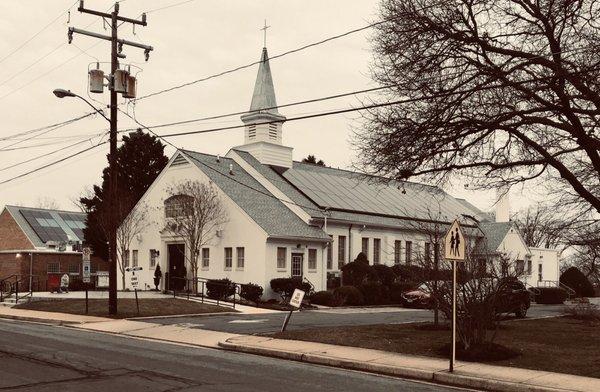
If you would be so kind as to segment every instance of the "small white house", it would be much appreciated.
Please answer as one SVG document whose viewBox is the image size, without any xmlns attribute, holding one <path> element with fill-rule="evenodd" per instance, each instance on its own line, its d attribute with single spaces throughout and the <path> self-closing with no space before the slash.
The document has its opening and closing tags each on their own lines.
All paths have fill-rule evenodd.
<svg viewBox="0 0 600 392">
<path fill-rule="evenodd" d="M 255 283 L 264 287 L 266 296 L 272 296 L 269 285 L 272 278 L 293 276 L 307 280 L 318 290 L 326 290 L 328 274 L 339 274 L 340 267 L 364 251 L 371 263 L 391 265 L 410 262 L 419 254 L 431 254 L 433 248 L 418 226 L 424 222 L 431 222 L 433 217 L 448 225 L 458 217 L 466 229 L 476 232 L 473 218 L 482 212 L 464 200 L 454 198 L 437 187 L 409 182 L 399 182 L 377 177 L 368 177 L 355 172 L 292 161 L 293 148 L 283 144 L 283 124 L 286 118 L 278 112 L 267 51 L 264 47 L 249 112 L 240 118 L 245 125 L 244 144 L 233 148 L 223 157 L 185 150 L 177 151 L 137 205 L 150 206 L 150 224 L 131 244 L 129 259 L 144 269 L 137 273 L 140 288 L 151 287 L 156 266 L 160 265 L 164 277 L 160 289 L 172 288 L 179 280 L 172 278 L 190 277 L 189 252 L 181 238 L 174 237 L 165 227 L 168 222 L 165 213 L 171 202 L 166 189 L 181 181 L 196 180 L 214 185 L 228 213 L 228 220 L 218 232 L 213 242 L 202 248 L 199 277 L 211 279 L 228 278 L 238 283 Z M 513 240 L 502 240 L 498 244 L 510 250 Z"/>
</svg>

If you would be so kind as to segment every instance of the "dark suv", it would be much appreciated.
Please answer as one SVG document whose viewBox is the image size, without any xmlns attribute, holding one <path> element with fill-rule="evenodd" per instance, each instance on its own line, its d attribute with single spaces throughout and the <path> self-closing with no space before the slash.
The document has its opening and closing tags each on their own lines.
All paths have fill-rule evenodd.
<svg viewBox="0 0 600 392">
<path fill-rule="evenodd" d="M 515 279 L 508 279 L 501 282 L 498 291 L 498 297 L 496 303 L 496 314 L 507 313 L 514 313 L 519 318 L 523 318 L 525 317 L 530 306 L 531 299 L 529 291 L 526 288 L 523 283 Z"/>
</svg>

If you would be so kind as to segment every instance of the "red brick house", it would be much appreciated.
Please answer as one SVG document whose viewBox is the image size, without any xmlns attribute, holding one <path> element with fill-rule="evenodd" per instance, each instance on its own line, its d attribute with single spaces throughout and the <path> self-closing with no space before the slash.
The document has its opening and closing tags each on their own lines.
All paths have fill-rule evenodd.
<svg viewBox="0 0 600 392">
<path fill-rule="evenodd" d="M 20 290 L 28 290 L 30 280 L 34 291 L 46 291 L 49 287 L 48 283 L 52 276 L 68 274 L 73 284 L 81 280 L 83 231 L 86 216 L 84 213 L 13 206 L 6 205 L 0 216 L 0 280 L 11 277 L 11 281 L 19 280 Z M 91 262 L 92 274 L 92 282 L 96 283 L 98 272 L 108 271 L 108 263 L 99 258 L 92 256 Z"/>
</svg>

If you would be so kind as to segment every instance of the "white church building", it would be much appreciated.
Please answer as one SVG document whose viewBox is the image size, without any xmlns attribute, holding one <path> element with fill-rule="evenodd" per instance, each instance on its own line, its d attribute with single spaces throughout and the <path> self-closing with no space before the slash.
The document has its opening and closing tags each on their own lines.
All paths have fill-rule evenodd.
<svg viewBox="0 0 600 392">
<path fill-rule="evenodd" d="M 385 181 L 381 178 L 367 176 L 350 171 L 293 161 L 293 148 L 283 144 L 283 128 L 286 118 L 278 111 L 267 49 L 263 49 L 249 112 L 240 118 L 245 125 L 243 145 L 231 148 L 223 157 L 185 150 L 176 151 L 164 169 L 139 202 L 150 207 L 151 215 L 143 232 L 132 241 L 129 259 L 144 269 L 137 273 L 140 288 L 152 288 L 155 266 L 160 265 L 164 275 L 182 278 L 185 270 L 190 276 L 189 253 L 183 241 L 166 230 L 165 203 L 169 203 L 168 188 L 181 181 L 196 180 L 214 185 L 228 214 L 228 219 L 215 236 L 213 241 L 201 250 L 198 277 L 211 279 L 226 278 L 238 283 L 257 283 L 265 289 L 265 296 L 271 296 L 269 283 L 273 278 L 294 276 L 308 280 L 318 290 L 326 290 L 328 274 L 335 274 L 343 264 L 353 260 L 359 252 L 364 252 L 372 263 L 388 264 L 410 263 L 416 254 L 432 251 L 425 236 L 416 229 L 420 222 L 429 222 L 434 215 L 449 224 L 458 217 L 468 230 L 475 227 L 474 221 L 468 217 L 478 216 L 482 212 L 464 200 L 455 198 L 436 187 L 410 182 Z M 163 278 L 160 288 L 167 289 L 172 283 Z M 531 251 L 527 249 L 522 256 L 524 261 Z"/>
</svg>

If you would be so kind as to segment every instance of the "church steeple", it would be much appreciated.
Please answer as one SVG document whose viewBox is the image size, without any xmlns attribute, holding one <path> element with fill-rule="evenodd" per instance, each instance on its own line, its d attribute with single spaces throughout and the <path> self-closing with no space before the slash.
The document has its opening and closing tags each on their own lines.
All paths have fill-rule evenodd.
<svg viewBox="0 0 600 392">
<path fill-rule="evenodd" d="M 292 163 L 291 148 L 283 146 L 282 133 L 282 126 L 286 119 L 277 109 L 277 104 L 267 48 L 263 47 L 249 112 L 240 117 L 245 126 L 244 144 L 241 148 L 252 153 L 261 163 L 290 167 Z"/>
</svg>

